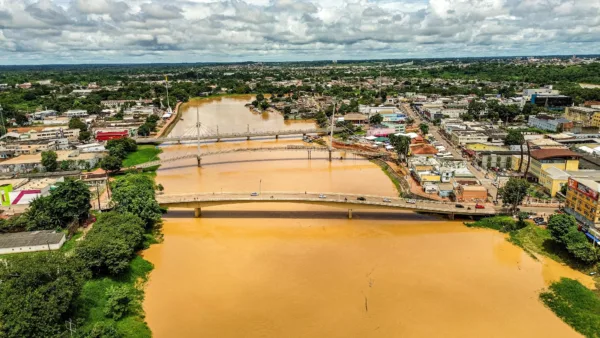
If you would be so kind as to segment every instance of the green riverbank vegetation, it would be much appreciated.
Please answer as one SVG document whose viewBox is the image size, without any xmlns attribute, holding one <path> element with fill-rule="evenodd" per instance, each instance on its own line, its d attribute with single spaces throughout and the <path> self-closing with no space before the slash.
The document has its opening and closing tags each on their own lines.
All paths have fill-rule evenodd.
<svg viewBox="0 0 600 338">
<path fill-rule="evenodd" d="M 69 241 L 69 250 L 63 250 L 2 256 L 4 264 L 0 264 L 0 337 L 151 337 L 151 333 L 145 322 L 142 306 L 144 284 L 153 266 L 136 253 L 158 240 L 161 222 L 161 210 L 155 199 L 155 186 L 152 176 L 145 174 L 127 174 L 112 182 L 114 211 L 100 214 L 90 230 L 76 241 Z M 90 211 L 89 189 L 81 181 L 68 180 L 59 185 L 48 197 L 44 197 L 17 220 L 8 220 L 6 224 L 16 224 L 20 226 L 2 227 L 3 231 L 16 231 L 36 229 L 63 229 L 68 224 L 87 218 Z"/>
</svg>

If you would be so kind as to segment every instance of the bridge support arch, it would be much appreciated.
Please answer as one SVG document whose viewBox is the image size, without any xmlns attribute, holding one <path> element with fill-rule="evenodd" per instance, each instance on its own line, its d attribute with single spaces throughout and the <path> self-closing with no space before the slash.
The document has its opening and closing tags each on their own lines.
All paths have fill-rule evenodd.
<svg viewBox="0 0 600 338">
<path fill-rule="evenodd" d="M 352 209 L 348 209 L 348 219 L 352 219 L 353 215 L 352 217 Z"/>
<path fill-rule="evenodd" d="M 194 208 L 194 217 L 196 218 L 200 218 L 201 216 L 201 208 Z"/>
</svg>

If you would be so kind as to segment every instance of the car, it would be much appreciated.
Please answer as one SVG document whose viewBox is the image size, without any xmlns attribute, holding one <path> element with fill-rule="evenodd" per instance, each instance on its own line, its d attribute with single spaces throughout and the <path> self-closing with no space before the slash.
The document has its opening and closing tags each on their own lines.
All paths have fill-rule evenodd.
<svg viewBox="0 0 600 338">
<path fill-rule="evenodd" d="M 390 199 L 386 198 L 385 199 L 384 197 L 383 202 L 389 203 L 392 201 Z"/>
<path fill-rule="evenodd" d="M 325 199 L 326 197 L 326 195 L 322 194 L 320 194 L 319 197 L 321 199 Z"/>
<path fill-rule="evenodd" d="M 465 208 L 464 205 L 460 204 L 456 204 L 455 207 L 458 208 Z"/>
<path fill-rule="evenodd" d="M 412 204 L 416 204 L 416 200 L 414 199 L 410 199 L 406 201 L 407 203 Z"/>
<path fill-rule="evenodd" d="M 356 200 L 361 201 L 366 201 L 366 198 L 361 196 L 356 198 L 358 199 Z"/>
<path fill-rule="evenodd" d="M 477 209 L 485 209 L 485 206 L 484 205 L 476 204 L 475 207 Z"/>
<path fill-rule="evenodd" d="M 257 196 L 260 195 L 256 192 L 253 192 L 252 191 L 251 196 Z"/>
</svg>

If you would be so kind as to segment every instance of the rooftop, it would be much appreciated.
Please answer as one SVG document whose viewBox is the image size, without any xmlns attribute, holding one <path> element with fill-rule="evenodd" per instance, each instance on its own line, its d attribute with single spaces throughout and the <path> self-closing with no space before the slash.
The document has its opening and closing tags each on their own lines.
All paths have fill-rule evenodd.
<svg viewBox="0 0 600 338">
<path fill-rule="evenodd" d="M 43 231 L 24 232 L 16 233 L 0 234 L 0 248 L 4 249 L 31 246 L 58 244 L 66 235 L 62 233 L 57 233 L 53 230 L 45 230 Z"/>
<path fill-rule="evenodd" d="M 534 150 L 530 153 L 533 158 L 537 160 L 540 160 L 556 158 L 563 158 L 567 157 L 572 158 L 580 158 L 581 155 L 567 149 L 540 149 L 538 150 Z"/>
<path fill-rule="evenodd" d="M 9 159 L 0 163 L 0 165 L 7 165 L 30 164 L 41 163 L 41 152 L 36 154 L 27 155 L 23 155 L 13 158 Z M 75 151 L 67 150 L 65 151 L 56 151 L 57 155 L 57 160 L 60 164 L 60 162 L 66 160 L 88 160 L 98 157 L 97 153 L 81 153 L 75 156 L 68 156 L 78 153 Z"/>
</svg>

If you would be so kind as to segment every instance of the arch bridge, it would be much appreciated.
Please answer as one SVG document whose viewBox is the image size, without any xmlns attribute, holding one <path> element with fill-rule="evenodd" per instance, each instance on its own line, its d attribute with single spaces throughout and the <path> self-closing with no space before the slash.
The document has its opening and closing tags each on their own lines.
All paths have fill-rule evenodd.
<svg viewBox="0 0 600 338">
<path fill-rule="evenodd" d="M 155 161 L 148 162 L 134 166 L 133 169 L 140 169 L 152 167 L 171 162 L 187 159 L 195 158 L 198 162 L 198 166 L 201 166 L 201 157 L 210 156 L 233 153 L 248 152 L 268 152 L 291 151 L 306 151 L 309 159 L 312 157 L 312 152 L 328 152 L 330 161 L 334 152 L 349 154 L 366 157 L 367 158 L 379 158 L 388 156 L 388 154 L 384 152 L 372 152 L 357 150 L 338 149 L 323 147 L 310 147 L 289 145 L 286 147 L 267 147 L 245 148 L 239 148 L 219 150 L 204 152 L 199 155 L 197 152 L 184 154 Z"/>
<path fill-rule="evenodd" d="M 348 209 L 348 218 L 352 218 L 353 211 L 358 209 L 401 210 L 447 215 L 450 219 L 454 219 L 455 215 L 470 216 L 487 216 L 496 214 L 497 210 L 493 207 L 486 205 L 484 209 L 476 209 L 474 204 L 470 203 L 461 204 L 463 208 L 457 207 L 456 203 L 404 199 L 384 196 L 349 194 L 345 193 L 285 192 L 264 192 L 260 193 L 240 192 L 228 192 L 224 193 L 163 194 L 157 195 L 156 199 L 161 206 L 166 207 L 194 209 L 196 217 L 201 217 L 202 208 L 222 205 L 252 203 L 298 203 L 320 205 Z"/>
</svg>

